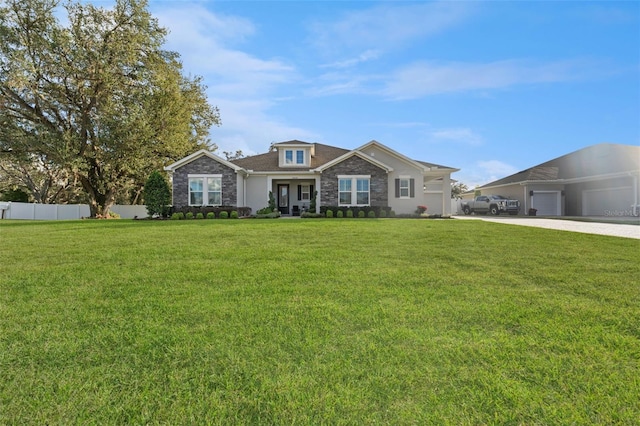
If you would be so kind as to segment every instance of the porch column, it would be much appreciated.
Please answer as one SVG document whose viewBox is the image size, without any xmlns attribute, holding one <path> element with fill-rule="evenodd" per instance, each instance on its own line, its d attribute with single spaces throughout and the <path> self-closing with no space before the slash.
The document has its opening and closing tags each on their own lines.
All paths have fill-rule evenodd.
<svg viewBox="0 0 640 426">
<path fill-rule="evenodd" d="M 321 176 L 316 176 L 315 178 L 315 182 L 314 191 L 317 191 L 318 195 L 316 199 L 316 211 L 313 213 L 318 213 L 322 201 L 321 200 L 321 192 L 320 188 Z"/>
<path fill-rule="evenodd" d="M 451 179 L 450 174 L 446 174 L 443 178 L 442 197 L 442 214 L 443 216 L 447 215 L 451 215 L 452 211 L 451 210 Z"/>
</svg>

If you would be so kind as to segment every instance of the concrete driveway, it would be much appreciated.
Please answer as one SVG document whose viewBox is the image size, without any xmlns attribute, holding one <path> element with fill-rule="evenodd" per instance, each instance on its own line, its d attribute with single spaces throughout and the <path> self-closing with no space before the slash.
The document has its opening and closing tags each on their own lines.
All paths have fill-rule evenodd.
<svg viewBox="0 0 640 426">
<path fill-rule="evenodd" d="M 622 223 L 597 222 L 597 219 L 591 218 L 580 218 L 575 220 L 565 219 L 553 219 L 537 217 L 511 217 L 477 216 L 474 215 L 470 216 L 452 216 L 456 219 L 467 220 L 477 220 L 514 225 L 528 226 L 559 230 L 612 236 L 628 238 L 640 239 L 640 220 L 637 225 Z M 634 222 L 637 218 L 629 218 Z"/>
</svg>

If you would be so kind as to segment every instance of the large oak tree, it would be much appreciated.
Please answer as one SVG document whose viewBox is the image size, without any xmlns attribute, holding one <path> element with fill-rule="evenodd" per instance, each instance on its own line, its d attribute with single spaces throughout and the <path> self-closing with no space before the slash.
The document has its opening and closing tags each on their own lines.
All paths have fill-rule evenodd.
<svg viewBox="0 0 640 426">
<path fill-rule="evenodd" d="M 210 143 L 208 138 L 210 126 L 219 124 L 219 111 L 208 104 L 202 79 L 184 76 L 178 54 L 163 49 L 166 33 L 148 11 L 145 0 L 117 0 L 112 10 L 84 3 L 66 2 L 67 21 L 63 24 L 55 16 L 61 10 L 58 0 L 1 0 L 0 5 L 0 148 L 4 161 L 25 162 L 33 161 L 46 164 L 82 187 L 90 206 L 92 216 L 105 215 L 114 201 L 133 188 L 142 186 L 151 172 Z"/>
</svg>

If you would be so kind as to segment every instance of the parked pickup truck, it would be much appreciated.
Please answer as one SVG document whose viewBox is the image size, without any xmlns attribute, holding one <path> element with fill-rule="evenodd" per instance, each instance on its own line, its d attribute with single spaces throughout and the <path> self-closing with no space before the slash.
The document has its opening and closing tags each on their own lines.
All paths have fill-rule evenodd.
<svg viewBox="0 0 640 426">
<path fill-rule="evenodd" d="M 514 215 L 518 214 L 520 207 L 520 202 L 517 200 L 512 200 L 499 195 L 490 195 L 486 196 L 478 196 L 472 201 L 462 204 L 462 209 L 464 214 L 468 215 L 472 213 L 481 214 L 491 213 L 493 215 L 498 215 L 505 212 Z"/>
</svg>

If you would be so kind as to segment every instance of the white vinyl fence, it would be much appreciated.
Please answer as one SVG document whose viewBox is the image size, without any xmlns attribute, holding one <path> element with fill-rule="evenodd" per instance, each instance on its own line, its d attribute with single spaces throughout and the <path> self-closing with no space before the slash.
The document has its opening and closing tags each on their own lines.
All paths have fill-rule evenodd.
<svg viewBox="0 0 640 426">
<path fill-rule="evenodd" d="M 84 204 L 65 205 L 61 204 L 43 204 L 12 202 L 2 202 L 0 205 L 0 217 L 7 219 L 48 220 L 62 220 L 79 219 L 90 216 L 90 210 L 88 205 Z M 122 219 L 132 219 L 136 216 L 142 218 L 147 216 L 146 206 L 142 205 L 114 205 L 110 210 L 115 213 L 119 214 Z"/>
</svg>

